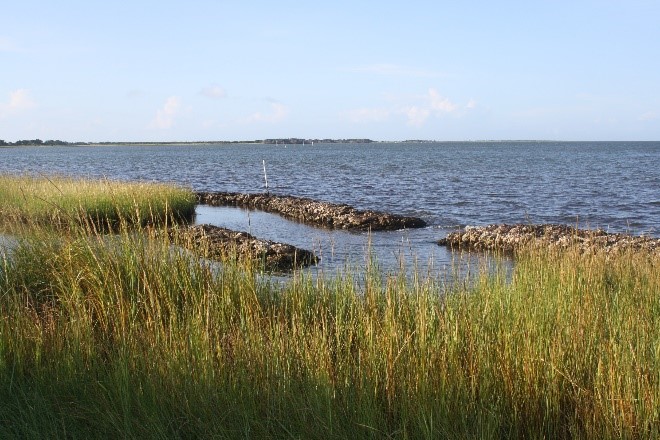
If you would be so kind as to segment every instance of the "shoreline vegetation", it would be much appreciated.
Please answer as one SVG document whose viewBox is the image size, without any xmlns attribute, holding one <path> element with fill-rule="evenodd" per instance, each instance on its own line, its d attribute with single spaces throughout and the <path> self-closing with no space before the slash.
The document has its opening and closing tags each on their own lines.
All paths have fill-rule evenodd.
<svg viewBox="0 0 660 440">
<path fill-rule="evenodd" d="M 161 225 L 171 221 L 189 221 L 194 217 L 196 201 L 194 194 L 188 189 L 166 184 L 137 182 L 119 182 L 108 180 L 94 180 L 56 176 L 17 176 L 0 174 L 0 225 L 13 223 L 48 226 L 58 228 L 69 228 L 87 224 L 102 231 L 117 229 L 122 222 L 137 226 L 145 226 L 149 224 Z"/>
<path fill-rule="evenodd" d="M 263 278 L 255 260 L 231 259 L 219 267 L 208 263 L 209 249 L 201 245 L 200 253 L 174 252 L 164 222 L 120 221 L 110 236 L 89 222 L 78 220 L 59 230 L 31 217 L 26 206 L 20 224 L 10 224 L 3 212 L 3 228 L 20 230 L 8 256 L 0 246 L 0 403 L 0 438 L 248 438 L 365 439 L 388 438 L 660 438 L 660 262 L 659 255 L 625 249 L 612 254 L 598 248 L 586 253 L 572 243 L 565 248 L 524 244 L 518 248 L 513 269 L 497 253 L 485 254 L 482 267 L 468 269 L 457 263 L 451 281 L 428 274 L 382 273 L 377 262 L 330 277 L 312 277 L 297 271 L 284 283 Z M 2 183 L 0 210 L 23 202 L 20 186 Z M 38 197 L 54 205 L 62 195 L 56 190 Z M 151 206 L 163 198 L 164 186 L 147 196 Z M 118 196 L 108 211 L 125 212 Z M 69 215 L 86 216 L 78 207 L 79 200 Z M 173 204 L 160 204 L 168 212 Z"/>
<path fill-rule="evenodd" d="M 153 183 L 79 179 L 66 177 L 45 177 L 0 175 L 0 232 L 5 229 L 16 231 L 16 225 L 25 225 L 28 232 L 34 228 L 51 228 L 58 231 L 83 227 L 94 231 L 111 232 L 124 228 L 140 229 L 148 226 L 168 228 L 168 235 L 174 243 L 193 252 L 206 249 L 205 256 L 220 261 L 237 257 L 261 262 L 265 270 L 272 272 L 286 272 L 316 263 L 319 259 L 311 252 L 286 244 L 256 238 L 245 232 L 233 231 L 209 225 L 189 226 L 195 215 L 197 196 L 191 190 L 173 185 Z"/>
<path fill-rule="evenodd" d="M 292 145 L 349 144 L 394 143 L 440 143 L 444 144 L 481 142 L 496 143 L 543 143 L 566 142 L 566 141 L 547 139 L 487 139 L 453 140 L 412 139 L 400 140 L 374 140 L 366 138 L 334 139 L 330 138 L 278 138 L 274 139 L 236 140 L 179 141 L 74 141 L 48 140 L 44 141 L 40 139 L 24 140 L 19 140 L 15 142 L 8 142 L 0 139 L 0 147 L 35 146 L 162 146 L 209 145 L 238 144 L 261 144 L 281 146 Z M 657 141 L 632 141 L 636 143 L 651 143 Z M 608 141 L 625 143 L 627 141 Z M 591 141 L 577 141 L 586 143 Z"/>
<path fill-rule="evenodd" d="M 279 138 L 277 139 L 249 140 L 230 141 L 224 140 L 202 141 L 113 141 L 91 142 L 72 142 L 57 140 L 48 140 L 44 141 L 40 139 L 24 140 L 19 140 L 15 142 L 7 142 L 0 139 L 0 147 L 33 146 L 111 146 L 115 145 L 120 146 L 155 146 L 202 145 L 225 144 L 261 144 L 284 145 L 315 144 L 333 144 L 338 143 L 359 144 L 372 143 L 377 142 L 370 139 L 328 139 Z M 412 140 L 404 142 L 433 142 L 431 141 L 415 141 Z"/>
</svg>

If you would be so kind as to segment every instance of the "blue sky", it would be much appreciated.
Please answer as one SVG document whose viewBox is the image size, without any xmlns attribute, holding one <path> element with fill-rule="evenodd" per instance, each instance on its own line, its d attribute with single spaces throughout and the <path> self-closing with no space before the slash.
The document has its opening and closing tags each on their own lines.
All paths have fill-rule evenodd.
<svg viewBox="0 0 660 440">
<path fill-rule="evenodd" d="M 148 1 L 118 2 L 22 0 L 3 4 L 0 31 L 0 139 L 11 141 L 36 138 L 75 141 L 166 141 L 245 140 L 281 137 L 461 140 L 490 139 L 622 140 L 660 140 L 660 1 L 629 0 L 573 1 L 348 1 L 318 2 L 270 1 Z"/>
</svg>

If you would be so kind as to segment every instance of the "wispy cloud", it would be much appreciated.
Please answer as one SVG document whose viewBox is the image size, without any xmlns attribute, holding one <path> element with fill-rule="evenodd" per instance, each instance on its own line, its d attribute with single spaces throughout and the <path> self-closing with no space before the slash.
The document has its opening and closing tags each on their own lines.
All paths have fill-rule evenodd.
<svg viewBox="0 0 660 440">
<path fill-rule="evenodd" d="M 448 115 L 461 116 L 473 109 L 477 107 L 477 103 L 474 99 L 470 99 L 466 105 L 460 105 L 452 101 L 447 97 L 440 94 L 436 88 L 430 88 L 426 94 L 399 99 L 399 103 L 386 107 L 362 108 L 349 110 L 342 113 L 343 118 L 351 122 L 356 123 L 381 122 L 397 116 L 403 117 L 408 125 L 414 127 L 420 127 L 426 124 L 430 117 L 440 118 Z"/>
<path fill-rule="evenodd" d="M 457 115 L 476 106 L 476 101 L 470 100 L 465 106 L 461 106 L 453 102 L 448 98 L 441 95 L 436 89 L 432 88 L 422 98 L 420 104 L 407 107 L 404 111 L 408 119 L 408 125 L 419 127 L 423 126 L 431 115 L 441 117 L 448 114 L 452 114 Z"/>
<path fill-rule="evenodd" d="M 36 107 L 36 104 L 31 97 L 29 91 L 26 89 L 18 89 L 9 93 L 9 101 L 5 103 L 0 103 L 0 117 L 6 117 Z"/>
<path fill-rule="evenodd" d="M 429 89 L 427 98 L 430 104 L 431 109 L 436 112 L 441 113 L 451 113 L 457 110 L 458 106 L 450 101 L 447 97 L 440 95 L 438 91 L 432 88 L 433 89 Z"/>
<path fill-rule="evenodd" d="M 259 112 L 254 113 L 245 119 L 245 122 L 250 123 L 259 123 L 263 122 L 270 123 L 274 123 L 279 122 L 283 120 L 287 117 L 289 113 L 289 109 L 284 105 L 278 102 L 270 102 L 270 112 L 265 113 Z"/>
<path fill-rule="evenodd" d="M 216 85 L 212 85 L 202 89 L 200 92 L 203 96 L 214 99 L 222 99 L 227 97 L 226 90 L 221 87 Z"/>
<path fill-rule="evenodd" d="M 347 68 L 343 70 L 350 72 L 390 76 L 419 77 L 428 77 L 426 78 L 444 76 L 442 73 L 408 66 L 393 64 L 373 64 L 369 65 L 365 65 Z"/>
<path fill-rule="evenodd" d="M 156 116 L 150 125 L 150 128 L 163 129 L 170 129 L 174 125 L 175 117 L 181 112 L 181 102 L 179 98 L 174 96 L 168 98 L 163 107 L 157 110 Z"/>
<path fill-rule="evenodd" d="M 423 126 L 426 122 L 431 112 L 429 108 L 422 107 L 416 106 L 412 106 L 407 108 L 403 111 L 407 117 L 407 124 L 411 126 L 418 127 Z"/>
</svg>

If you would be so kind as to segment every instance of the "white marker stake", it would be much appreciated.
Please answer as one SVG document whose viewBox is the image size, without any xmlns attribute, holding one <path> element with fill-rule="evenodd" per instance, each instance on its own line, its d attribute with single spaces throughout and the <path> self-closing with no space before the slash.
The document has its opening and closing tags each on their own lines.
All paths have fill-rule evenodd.
<svg viewBox="0 0 660 440">
<path fill-rule="evenodd" d="M 268 184 L 266 170 L 265 160 L 263 160 L 263 165 L 264 173 L 265 183 L 266 191 L 268 194 Z"/>
</svg>

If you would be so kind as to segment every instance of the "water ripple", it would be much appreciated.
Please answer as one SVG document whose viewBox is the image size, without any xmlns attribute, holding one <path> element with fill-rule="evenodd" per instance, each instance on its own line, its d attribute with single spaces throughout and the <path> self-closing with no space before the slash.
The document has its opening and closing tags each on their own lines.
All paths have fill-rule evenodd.
<svg viewBox="0 0 660 440">
<path fill-rule="evenodd" d="M 565 223 L 605 227 L 611 232 L 648 233 L 658 237 L 660 222 L 660 142 L 457 142 L 451 143 L 429 143 L 318 144 L 285 148 L 271 145 L 117 146 L 94 147 L 0 148 L 0 172 L 25 173 L 55 173 L 118 179 L 178 182 L 196 190 L 254 192 L 264 191 L 263 160 L 267 166 L 269 188 L 272 193 L 304 196 L 336 203 L 348 203 L 360 209 L 372 209 L 422 217 L 434 226 L 479 225 L 490 223 Z M 440 238 L 441 230 L 430 229 L 416 234 L 426 239 Z M 415 231 L 409 234 L 416 241 Z"/>
</svg>

